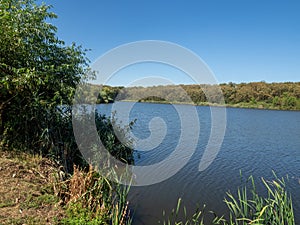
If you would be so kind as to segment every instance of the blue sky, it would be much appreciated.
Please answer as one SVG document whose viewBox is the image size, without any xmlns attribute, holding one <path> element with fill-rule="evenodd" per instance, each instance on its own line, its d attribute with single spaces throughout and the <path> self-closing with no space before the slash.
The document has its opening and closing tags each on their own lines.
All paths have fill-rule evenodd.
<svg viewBox="0 0 300 225">
<path fill-rule="evenodd" d="M 218 0 L 196 1 L 132 0 L 128 1 L 102 0 L 72 1 L 68 0 L 45 0 L 44 3 L 53 5 L 53 10 L 59 17 L 51 22 L 58 27 L 58 36 L 69 44 L 74 42 L 92 50 L 87 54 L 92 62 L 109 50 L 125 43 L 142 40 L 162 40 L 176 43 L 191 50 L 201 57 L 214 73 L 218 83 L 229 82 L 236 82 L 265 81 L 270 82 L 293 81 L 300 81 L 300 1 L 251 0 Z M 168 76 L 176 83 L 190 83 L 188 79 L 172 74 L 173 70 L 169 70 Z M 139 66 L 134 69 L 127 69 L 133 74 L 143 73 L 149 68 L 149 64 L 145 66 Z M 114 85 L 123 85 L 125 81 L 124 75 L 122 79 L 115 79 Z M 160 66 L 156 66 L 154 75 L 158 75 Z"/>
</svg>

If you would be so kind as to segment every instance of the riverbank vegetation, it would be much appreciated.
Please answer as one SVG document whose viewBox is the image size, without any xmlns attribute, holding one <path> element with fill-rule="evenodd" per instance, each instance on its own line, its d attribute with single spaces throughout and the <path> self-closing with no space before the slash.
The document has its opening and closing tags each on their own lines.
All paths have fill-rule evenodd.
<svg viewBox="0 0 300 225">
<path fill-rule="evenodd" d="M 237 193 L 227 192 L 227 196 L 224 201 L 229 211 L 229 214 L 226 219 L 225 216 L 218 216 L 213 212 L 209 212 L 214 215 L 214 219 L 208 223 L 211 224 L 236 225 L 258 224 L 267 225 L 265 224 L 288 225 L 294 225 L 295 223 L 292 200 L 286 189 L 285 178 L 279 178 L 274 174 L 275 177 L 273 181 L 266 181 L 263 177 L 261 180 L 266 190 L 267 194 L 263 196 L 256 192 L 256 186 L 253 176 L 249 177 L 248 181 L 250 184 L 245 184 L 237 190 Z M 186 210 L 182 203 L 182 199 L 179 199 L 176 208 L 169 214 L 164 213 L 165 219 L 160 223 L 164 225 L 204 225 L 205 215 L 203 210 L 196 210 L 192 216 L 187 216 Z M 184 218 L 180 217 L 179 215 L 183 215 Z"/>
<path fill-rule="evenodd" d="M 51 159 L 18 151 L 7 151 L 1 148 L 0 155 L 0 224 L 72 224 L 76 225 L 87 224 L 94 225 L 103 224 L 132 224 L 132 216 L 134 212 L 129 211 L 130 203 L 126 200 L 129 188 L 110 181 L 101 176 L 92 167 L 82 170 L 75 166 L 73 174 L 66 174 L 62 166 Z M 227 206 L 228 211 L 225 216 L 217 215 L 205 207 L 201 207 L 192 214 L 185 209 L 183 200 L 179 199 L 176 207 L 170 212 L 166 212 L 162 214 L 163 219 L 157 224 L 170 225 L 191 225 L 214 224 L 232 225 L 261 224 L 295 225 L 292 199 L 286 189 L 285 179 L 276 177 L 269 182 L 262 177 L 261 181 L 265 188 L 262 194 L 257 192 L 253 176 L 246 180 L 238 189 L 227 193 L 223 203 Z M 214 219 L 208 221 L 210 217 Z"/>
<path fill-rule="evenodd" d="M 94 224 L 105 224 L 123 225 L 131 223 L 128 206 L 127 195 L 129 188 L 108 180 L 91 167 L 86 169 L 79 169 L 76 165 L 72 174 L 67 174 L 62 166 L 58 163 L 51 159 L 18 151 L 9 151 L 2 149 L 0 151 L 0 223 L 3 224 Z"/>
<path fill-rule="evenodd" d="M 198 85 L 173 85 L 163 86 L 141 87 L 131 87 L 127 88 L 121 87 L 113 87 L 105 86 L 102 90 L 102 96 L 108 100 L 104 101 L 103 98 L 98 98 L 98 102 L 113 102 L 114 100 L 123 101 L 158 102 L 157 103 L 179 103 L 202 105 L 225 105 L 233 107 L 270 109 L 293 110 L 300 110 L 300 82 L 267 83 L 262 81 L 263 82 L 255 82 L 235 84 L 236 83 L 220 84 L 219 86 L 202 84 Z M 217 89 L 219 87 L 222 92 Z"/>
</svg>

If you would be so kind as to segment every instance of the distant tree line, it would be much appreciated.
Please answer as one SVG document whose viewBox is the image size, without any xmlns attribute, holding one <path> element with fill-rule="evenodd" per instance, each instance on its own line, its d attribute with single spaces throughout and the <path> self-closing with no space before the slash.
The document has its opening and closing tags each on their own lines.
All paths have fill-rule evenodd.
<svg viewBox="0 0 300 225">
<path fill-rule="evenodd" d="M 241 83 L 237 84 L 231 82 L 218 85 L 209 85 L 205 84 L 195 85 L 171 85 L 163 86 L 141 87 L 132 87 L 128 88 L 120 87 L 113 87 L 105 86 L 99 94 L 98 99 L 98 103 L 107 103 L 115 101 L 123 101 L 158 102 L 167 102 L 190 103 L 199 105 L 204 104 L 224 104 L 231 106 L 257 108 L 283 109 L 294 110 L 300 110 L 300 82 L 267 83 L 263 81 L 259 82 Z M 221 89 L 222 92 L 217 91 Z"/>
</svg>

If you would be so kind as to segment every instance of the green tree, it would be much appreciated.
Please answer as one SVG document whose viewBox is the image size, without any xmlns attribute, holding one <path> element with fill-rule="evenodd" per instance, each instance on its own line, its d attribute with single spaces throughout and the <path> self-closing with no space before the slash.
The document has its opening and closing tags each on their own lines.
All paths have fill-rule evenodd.
<svg viewBox="0 0 300 225">
<path fill-rule="evenodd" d="M 61 134 L 52 135 L 57 130 L 57 126 L 62 122 L 63 117 L 59 117 L 58 112 L 62 108 L 58 106 L 71 104 L 72 99 L 76 86 L 80 81 L 83 75 L 88 69 L 87 64 L 88 60 L 85 56 L 85 50 L 80 46 L 74 44 L 65 47 L 65 43 L 56 37 L 57 28 L 48 22 L 50 19 L 57 18 L 55 14 L 49 11 L 51 7 L 43 4 L 38 6 L 33 0 L 0 0 L 0 100 L 0 136 L 2 136 L 2 144 L 37 150 L 46 153 L 53 141 L 54 137 L 64 136 Z"/>
<path fill-rule="evenodd" d="M 97 104 L 106 103 L 113 103 L 116 99 L 117 98 L 120 91 L 123 87 L 117 87 L 103 86 L 100 91 L 97 98 Z"/>
</svg>

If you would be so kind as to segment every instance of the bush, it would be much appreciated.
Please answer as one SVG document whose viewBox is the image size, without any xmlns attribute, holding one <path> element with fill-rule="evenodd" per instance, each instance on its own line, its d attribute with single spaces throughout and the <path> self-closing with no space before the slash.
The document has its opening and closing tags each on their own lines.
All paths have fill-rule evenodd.
<svg viewBox="0 0 300 225">
<path fill-rule="evenodd" d="M 31 0 L 0 0 L 0 88 L 0 134 L 2 141 L 2 145 L 10 147 L 44 154 L 48 154 L 53 141 L 58 142 L 62 140 L 55 140 L 60 135 L 56 129 L 63 120 L 57 109 L 61 105 L 70 105 L 76 86 L 83 77 L 81 74 L 85 74 L 88 70 L 87 65 L 88 60 L 85 56 L 85 52 L 80 45 L 65 46 L 63 41 L 59 40 L 55 35 L 57 28 L 45 21 L 56 18 L 56 15 L 49 11 L 50 6 L 42 5 L 37 5 Z"/>
</svg>

